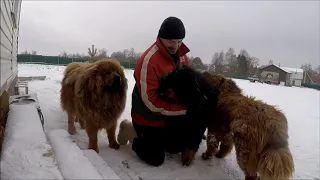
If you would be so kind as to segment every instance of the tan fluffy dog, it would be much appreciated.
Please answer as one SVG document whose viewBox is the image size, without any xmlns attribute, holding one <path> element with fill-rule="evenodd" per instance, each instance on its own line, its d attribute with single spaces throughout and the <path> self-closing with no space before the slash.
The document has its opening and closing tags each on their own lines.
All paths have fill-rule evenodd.
<svg viewBox="0 0 320 180">
<path fill-rule="evenodd" d="M 115 132 L 117 125 L 117 120 L 124 110 L 126 103 L 127 80 L 125 76 L 124 71 L 121 67 L 119 62 L 111 59 L 101 60 L 94 63 L 72 63 L 67 66 L 64 73 L 64 77 L 61 84 L 62 85 L 61 92 L 61 105 L 68 115 L 68 132 L 71 134 L 75 134 L 76 130 L 74 125 L 74 121 L 79 121 L 82 128 L 85 128 L 89 139 L 89 143 L 88 148 L 99 152 L 97 141 L 98 141 L 97 134 L 99 129 L 106 129 L 110 148 L 118 149 L 120 145 L 117 142 Z"/>
<path fill-rule="evenodd" d="M 292 156 L 288 146 L 288 129 L 287 120 L 283 113 L 274 107 L 252 97 L 247 97 L 242 94 L 240 89 L 232 79 L 225 78 L 223 75 L 212 75 L 206 72 L 205 76 L 209 77 L 214 85 L 218 88 L 219 93 L 217 110 L 217 117 L 213 120 L 208 128 L 207 145 L 207 151 L 202 156 L 203 159 L 210 159 L 215 152 L 217 157 L 222 158 L 231 152 L 233 142 L 234 142 L 238 163 L 245 175 L 245 179 L 258 179 L 257 172 L 260 176 L 260 179 L 285 180 L 289 179 L 292 175 L 294 171 L 294 164 Z M 221 141 L 220 150 L 216 152 L 220 140 Z"/>
</svg>

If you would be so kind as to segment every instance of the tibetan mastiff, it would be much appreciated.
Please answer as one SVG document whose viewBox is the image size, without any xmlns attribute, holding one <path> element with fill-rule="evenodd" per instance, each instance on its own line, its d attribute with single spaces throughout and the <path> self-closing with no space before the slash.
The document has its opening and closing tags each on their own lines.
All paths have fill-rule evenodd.
<svg viewBox="0 0 320 180">
<path fill-rule="evenodd" d="M 109 147 L 117 150 L 120 146 L 117 142 L 115 133 L 117 125 L 117 121 L 124 109 L 126 104 L 127 81 L 123 69 L 118 61 L 113 59 L 106 59 L 104 60 L 100 60 L 93 63 L 85 63 L 75 62 L 70 64 L 66 67 L 61 85 L 60 97 L 62 109 L 67 112 L 68 118 L 68 132 L 75 135 L 76 131 L 74 124 L 75 121 L 79 121 L 82 128 L 85 128 L 89 139 L 89 143 L 88 148 L 99 152 L 97 135 L 99 129 L 106 129 L 109 142 Z"/>
<path fill-rule="evenodd" d="M 201 155 L 203 159 L 209 159 L 214 155 L 217 157 L 222 158 L 230 153 L 234 144 L 238 163 L 245 175 L 245 179 L 259 179 L 258 172 L 261 179 L 288 180 L 292 175 L 294 171 L 294 161 L 288 145 L 288 124 L 285 115 L 275 107 L 267 104 L 250 96 L 251 97 L 244 96 L 241 90 L 232 79 L 226 78 L 222 75 L 213 75 L 204 71 L 204 75 L 210 79 L 212 84 L 218 89 L 219 94 L 218 99 L 218 103 L 215 116 L 210 122 L 208 127 L 207 144 L 207 151 Z M 220 141 L 220 151 L 216 151 Z"/>
<path fill-rule="evenodd" d="M 209 120 L 213 119 L 215 112 L 212 110 L 216 109 L 218 97 L 217 91 L 212 84 L 209 79 L 199 72 L 194 70 L 191 67 L 183 66 L 176 69 L 163 78 L 160 79 L 160 91 L 165 91 L 169 89 L 175 94 L 176 98 L 180 105 L 184 106 L 187 110 L 186 117 L 186 123 L 180 125 L 181 127 L 182 133 L 184 133 L 184 139 L 180 139 L 183 145 L 183 149 L 181 157 L 182 164 L 187 166 L 191 164 L 195 157 L 195 155 L 204 136 L 203 135 L 208 125 Z"/>
</svg>

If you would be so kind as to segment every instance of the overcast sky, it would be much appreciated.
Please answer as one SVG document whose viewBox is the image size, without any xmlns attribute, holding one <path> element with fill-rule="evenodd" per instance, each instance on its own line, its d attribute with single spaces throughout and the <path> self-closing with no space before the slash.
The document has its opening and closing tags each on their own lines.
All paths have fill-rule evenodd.
<svg viewBox="0 0 320 180">
<path fill-rule="evenodd" d="M 271 59 L 282 66 L 295 67 L 300 67 L 301 64 L 310 62 L 314 66 L 319 66 L 320 42 L 319 14 L 320 5 L 319 1 L 282 1 L 278 2 L 274 1 L 267 2 L 253 1 L 228 1 L 224 2 L 212 1 L 201 2 L 197 1 L 177 1 L 173 2 L 165 1 L 154 2 L 122 1 L 118 2 L 112 1 L 72 1 L 68 2 L 54 1 L 30 1 L 24 0 L 22 4 L 20 24 L 19 52 L 35 50 L 40 54 L 47 55 L 57 55 L 64 50 L 71 53 L 87 53 L 87 48 L 93 44 L 98 48 L 106 48 L 110 54 L 115 51 L 133 47 L 136 51 L 141 52 L 150 46 L 155 40 L 162 21 L 169 16 L 179 17 L 184 23 L 186 30 L 186 37 L 184 41 L 191 50 L 189 56 L 199 56 L 206 63 L 210 62 L 214 53 L 222 50 L 227 51 L 229 47 L 234 48 L 237 54 L 243 48 L 247 50 L 249 54 L 260 59 L 260 64 L 266 64 Z"/>
</svg>

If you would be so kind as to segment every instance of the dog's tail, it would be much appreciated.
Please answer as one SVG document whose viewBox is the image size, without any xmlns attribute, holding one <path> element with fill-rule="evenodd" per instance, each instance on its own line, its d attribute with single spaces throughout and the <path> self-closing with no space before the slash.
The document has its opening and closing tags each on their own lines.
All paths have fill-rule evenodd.
<svg viewBox="0 0 320 180">
<path fill-rule="evenodd" d="M 290 151 L 287 147 L 282 147 L 277 149 L 271 148 L 266 149 L 262 152 L 261 157 L 258 166 L 258 171 L 260 175 L 261 180 L 271 179 L 274 180 L 287 180 L 292 176 L 295 169 L 294 167 L 294 163 L 292 155 Z"/>
</svg>

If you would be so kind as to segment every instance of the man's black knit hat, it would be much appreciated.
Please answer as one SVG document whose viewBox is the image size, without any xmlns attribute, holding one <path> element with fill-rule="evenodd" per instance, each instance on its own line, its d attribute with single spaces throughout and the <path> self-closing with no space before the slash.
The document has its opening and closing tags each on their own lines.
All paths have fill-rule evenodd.
<svg viewBox="0 0 320 180">
<path fill-rule="evenodd" d="M 171 17 L 173 16 L 166 18 L 161 25 L 160 30 L 159 28 L 158 36 L 164 39 L 184 39 L 185 37 L 185 29 L 184 25 L 180 19 L 176 17 Z"/>
</svg>

